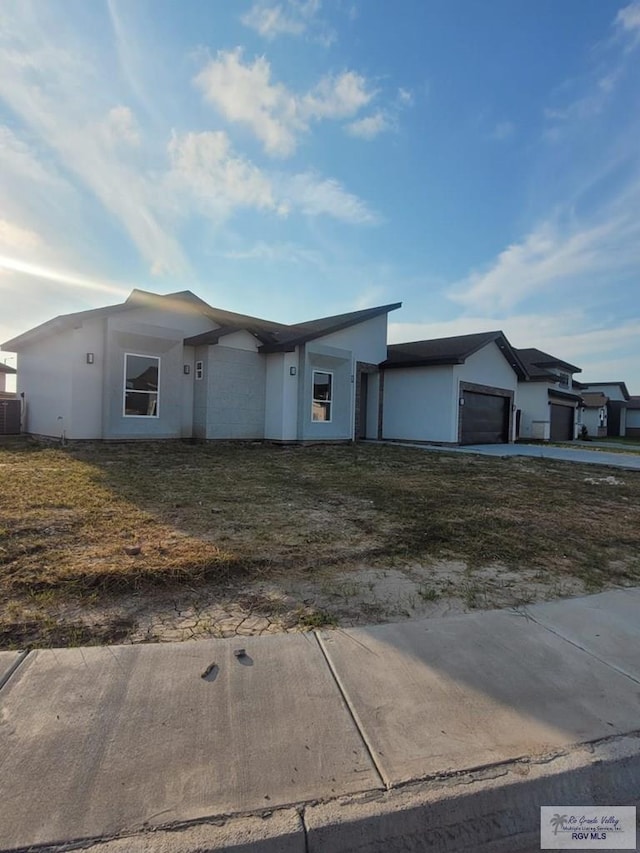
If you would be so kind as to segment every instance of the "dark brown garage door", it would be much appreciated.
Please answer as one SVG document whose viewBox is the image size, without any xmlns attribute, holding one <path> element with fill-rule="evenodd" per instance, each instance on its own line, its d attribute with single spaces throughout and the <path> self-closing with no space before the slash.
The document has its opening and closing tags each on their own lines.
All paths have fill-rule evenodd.
<svg viewBox="0 0 640 853">
<path fill-rule="evenodd" d="M 470 444 L 503 443 L 508 442 L 508 409 L 509 401 L 507 397 L 465 391 L 463 395 L 464 404 L 461 408 L 462 427 L 461 432 L 461 444 Z"/>
<path fill-rule="evenodd" d="M 550 439 L 558 441 L 574 440 L 574 408 L 569 406 L 554 404 L 550 406 L 551 412 Z"/>
</svg>

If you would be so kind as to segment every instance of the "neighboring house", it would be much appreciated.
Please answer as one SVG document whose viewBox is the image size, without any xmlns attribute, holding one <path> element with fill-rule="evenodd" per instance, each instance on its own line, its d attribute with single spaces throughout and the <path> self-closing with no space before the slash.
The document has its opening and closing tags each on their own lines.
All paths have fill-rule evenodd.
<svg viewBox="0 0 640 853">
<path fill-rule="evenodd" d="M 17 373 L 16 369 L 0 362 L 0 435 L 11 435 L 20 433 L 21 429 L 21 402 L 15 393 L 6 389 L 6 377 Z"/>
<path fill-rule="evenodd" d="M 607 398 L 607 436 L 626 436 L 626 417 L 628 404 L 631 398 L 625 383 L 621 381 L 612 381 L 610 382 L 580 383 L 579 386 L 583 394 L 587 392 L 603 393 Z"/>
<path fill-rule="evenodd" d="M 516 351 L 526 370 L 527 378 L 519 383 L 518 394 L 519 419 L 518 430 L 518 438 L 560 441 L 573 440 L 580 431 L 581 423 L 581 394 L 574 389 L 573 374 L 582 372 L 580 368 L 535 348 L 516 349 Z"/>
<path fill-rule="evenodd" d="M 447 445 L 510 442 L 514 437 L 516 401 L 519 380 L 526 376 L 522 362 L 501 331 L 390 345 L 387 349 L 387 359 L 383 364 L 383 410 L 380 437 L 385 439 L 417 441 Z"/>
<path fill-rule="evenodd" d="M 630 396 L 626 406 L 626 436 L 630 438 L 640 439 L 640 396 Z"/>
<path fill-rule="evenodd" d="M 605 393 L 593 391 L 594 392 L 582 391 L 582 425 L 587 431 L 589 437 L 605 437 L 607 434 L 607 408 L 608 398 Z"/>
<path fill-rule="evenodd" d="M 3 349 L 19 353 L 18 390 L 25 395 L 26 433 L 75 439 L 166 439 L 195 437 L 205 439 L 266 439 L 274 441 L 339 441 L 378 434 L 378 366 L 386 357 L 387 314 L 402 303 L 387 305 L 292 325 L 281 324 L 214 308 L 188 291 L 163 296 L 135 289 L 124 303 L 55 318 L 3 344 Z"/>
</svg>

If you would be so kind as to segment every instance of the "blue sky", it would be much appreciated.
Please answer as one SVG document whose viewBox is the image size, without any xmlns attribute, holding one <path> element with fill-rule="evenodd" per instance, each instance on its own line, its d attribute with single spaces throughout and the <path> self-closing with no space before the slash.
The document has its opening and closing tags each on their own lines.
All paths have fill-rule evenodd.
<svg viewBox="0 0 640 853">
<path fill-rule="evenodd" d="M 59 314 L 121 301 L 134 286 L 163 293 L 189 288 L 215 306 L 289 322 L 401 300 L 405 307 L 389 317 L 391 342 L 502 328 L 515 346 L 537 346 L 583 367 L 583 380 L 622 379 L 640 395 L 640 3 L 611 0 L 397 0 L 181 0 L 45 0 L 4 0 L 0 9 L 0 341 Z"/>
</svg>

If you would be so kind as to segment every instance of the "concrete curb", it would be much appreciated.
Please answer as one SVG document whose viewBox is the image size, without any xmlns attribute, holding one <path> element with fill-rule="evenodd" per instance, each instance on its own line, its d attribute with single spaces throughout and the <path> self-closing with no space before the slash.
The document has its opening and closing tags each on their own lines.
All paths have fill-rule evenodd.
<svg viewBox="0 0 640 853">
<path fill-rule="evenodd" d="M 307 853 L 381 853 L 387 851 L 450 853 L 469 851 L 476 853 L 526 853 L 540 850 L 540 805 L 596 804 L 640 805 L 640 736 L 632 735 L 574 748 L 571 753 L 537 761 L 525 760 L 442 780 L 415 784 L 383 793 L 347 798 L 306 808 L 303 817 L 307 833 Z"/>
<path fill-rule="evenodd" d="M 237 816 L 209 823 L 165 828 L 105 841 L 86 841 L 29 849 L 52 853 L 82 849 L 95 853 L 299 853 L 383 853 L 397 851 L 412 853 L 537 853 L 540 849 L 540 805 L 640 805 L 640 733 L 581 745 L 564 754 L 515 761 L 446 778 L 417 782 L 386 791 L 372 791 L 326 802 L 279 810 L 259 816 Z"/>
</svg>

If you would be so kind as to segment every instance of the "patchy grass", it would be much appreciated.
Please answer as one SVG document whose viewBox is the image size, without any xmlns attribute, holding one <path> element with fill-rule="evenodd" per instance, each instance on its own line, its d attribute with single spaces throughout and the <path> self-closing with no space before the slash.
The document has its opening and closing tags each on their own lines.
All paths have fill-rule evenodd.
<svg viewBox="0 0 640 853">
<path fill-rule="evenodd" d="M 34 642 L 71 644 L 88 640 L 80 630 L 68 638 L 50 620 L 61 602 L 73 601 L 81 608 L 94 605 L 105 597 L 177 586 L 197 587 L 205 582 L 225 590 L 238 583 L 284 577 L 310 578 L 333 569 L 365 565 L 383 568 L 441 560 L 463 560 L 470 571 L 497 564 L 518 572 L 535 570 L 553 582 L 562 577 L 578 578 L 593 590 L 640 581 L 640 473 L 615 471 L 615 482 L 599 481 L 592 466 L 528 458 L 500 458 L 425 452 L 419 449 L 374 445 L 276 448 L 259 445 L 193 445 L 182 443 L 88 444 L 61 448 L 22 442 L 0 446 L 0 593 L 6 605 L 0 618 L 0 645 Z M 470 607 L 484 606 L 481 589 L 471 580 L 459 593 Z M 120 639 L 125 628 L 116 621 L 101 625 L 101 639 Z M 347 602 L 356 592 L 343 581 L 335 593 Z M 440 591 L 425 585 L 419 596 L 434 601 Z"/>
</svg>

